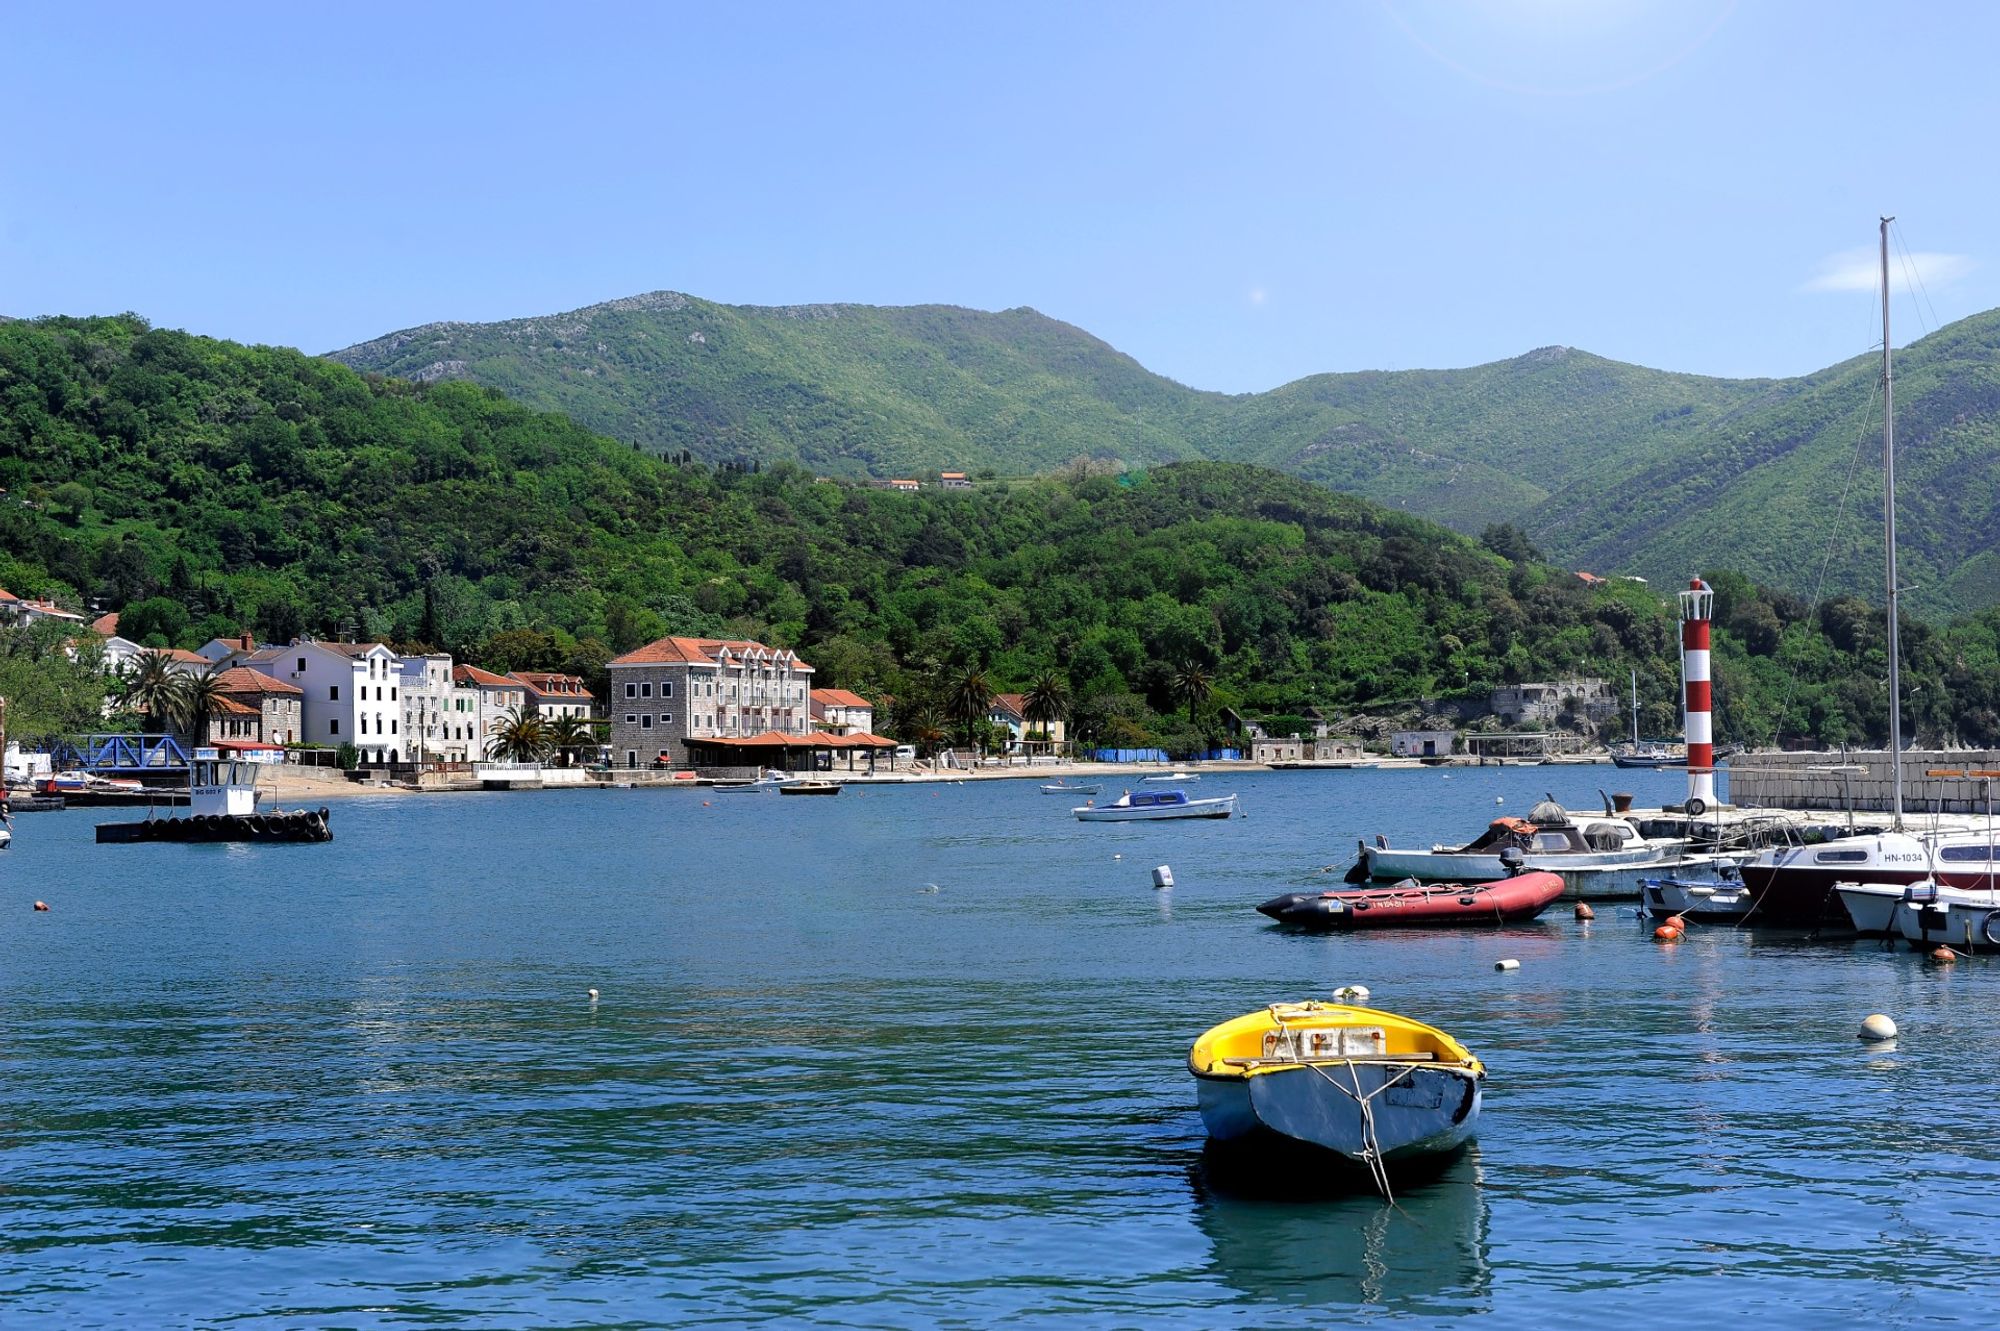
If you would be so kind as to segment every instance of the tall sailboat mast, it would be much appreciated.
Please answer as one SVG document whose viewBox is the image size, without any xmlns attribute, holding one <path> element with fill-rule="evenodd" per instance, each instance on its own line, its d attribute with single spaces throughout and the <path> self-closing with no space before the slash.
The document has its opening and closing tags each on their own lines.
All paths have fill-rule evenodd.
<svg viewBox="0 0 2000 1331">
<path fill-rule="evenodd" d="M 1884 404 L 1883 454 L 1885 497 L 1886 566 L 1889 717 L 1889 735 L 1892 765 L 1894 826 L 1900 829 L 1903 824 L 1902 744 L 1901 739 L 1899 626 L 1894 449 L 1894 416 L 1892 358 L 1890 331 L 1889 245 L 1888 228 L 1894 217 L 1880 219 L 1880 246 L 1882 285 L 1882 373 Z"/>
</svg>

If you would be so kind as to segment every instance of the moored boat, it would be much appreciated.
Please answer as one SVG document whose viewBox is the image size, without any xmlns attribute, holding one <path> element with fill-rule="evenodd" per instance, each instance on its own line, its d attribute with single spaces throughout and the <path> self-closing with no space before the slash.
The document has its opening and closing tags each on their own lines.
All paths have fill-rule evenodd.
<svg viewBox="0 0 2000 1331">
<path fill-rule="evenodd" d="M 1304 1147 L 1336 1169 L 1365 1171 L 1387 1196 L 1389 1163 L 1451 1153 L 1475 1133 L 1486 1069 L 1460 1042 L 1436 1027 L 1376 1009 L 1309 1001 L 1272 1005 L 1211 1028 L 1196 1041 L 1187 1059 L 1210 1140 L 1229 1148 Z"/>
<path fill-rule="evenodd" d="M 98 824 L 94 837 L 99 844 L 242 842 L 324 842 L 332 840 L 328 809 L 263 811 L 258 808 L 259 795 L 255 788 L 260 764 L 222 758 L 216 748 L 196 748 L 190 768 L 187 817 L 148 817 L 142 821 Z"/>
<path fill-rule="evenodd" d="M 1053 795 L 1078 794 L 1093 796 L 1100 792 L 1101 784 L 1070 784 L 1059 781 L 1054 783 L 1040 784 L 1039 789 L 1041 793 Z"/>
<path fill-rule="evenodd" d="M 1748 889 L 1738 879 L 1718 879 L 1704 880 L 1679 877 L 1641 879 L 1641 899 L 1644 910 L 1655 919 L 1682 918 L 1700 923 L 1727 924 L 1742 921 L 1752 908 L 1752 898 Z"/>
<path fill-rule="evenodd" d="M 791 779 L 781 773 L 765 772 L 755 779 L 746 781 L 718 782 L 711 788 L 720 793 L 773 793 L 779 790 Z"/>
<path fill-rule="evenodd" d="M 1530 872 L 1497 881 L 1474 884 L 1421 884 L 1412 880 L 1389 887 L 1344 889 L 1280 895 L 1257 906 L 1258 911 L 1284 924 L 1323 930 L 1358 930 L 1380 928 L 1517 924 L 1533 920 L 1562 895 L 1565 885 L 1559 874 Z"/>
<path fill-rule="evenodd" d="M 1988 951 L 2000 949 L 2000 891 L 1989 889 L 1967 889 L 1925 883 L 1908 886 L 1893 907 L 1893 932 L 1921 948 L 1933 948 L 1941 944 L 1964 951 Z"/>
<path fill-rule="evenodd" d="M 1144 782 L 1155 783 L 1167 783 L 1193 781 L 1200 781 L 1200 774 L 1188 772 L 1183 770 L 1176 770 L 1168 773 L 1152 774 L 1143 776 L 1139 779 Z"/>
<path fill-rule="evenodd" d="M 1380 837 L 1375 845 L 1360 844 L 1360 863 L 1350 876 L 1353 880 L 1414 878 L 1423 882 L 1485 882 L 1505 877 L 1516 863 L 1523 869 L 1555 871 L 1638 865 L 1661 860 L 1686 847 L 1686 842 L 1646 839 L 1629 819 L 1611 815 L 1575 817 L 1550 798 L 1534 806 L 1526 818 L 1504 817 L 1494 819 L 1480 836 L 1462 846 L 1434 845 L 1428 850 L 1389 847 Z"/>
<path fill-rule="evenodd" d="M 1191 799 L 1182 791 L 1139 792 L 1126 791 L 1116 801 L 1103 805 L 1088 804 L 1073 809 L 1074 816 L 1081 821 L 1139 821 L 1196 818 L 1227 819 L 1235 813 L 1236 795 L 1204 799 Z"/>
<path fill-rule="evenodd" d="M 783 783 L 778 786 L 778 794 L 786 796 L 837 796 L 842 789 L 839 783 L 828 781 L 803 780 Z"/>
</svg>

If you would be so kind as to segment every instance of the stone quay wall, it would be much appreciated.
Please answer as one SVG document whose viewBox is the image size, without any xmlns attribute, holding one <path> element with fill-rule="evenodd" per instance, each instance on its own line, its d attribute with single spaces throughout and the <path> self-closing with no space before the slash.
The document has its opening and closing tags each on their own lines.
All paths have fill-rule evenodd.
<svg viewBox="0 0 2000 1331">
<path fill-rule="evenodd" d="M 1888 751 L 1820 751 L 1742 754 L 1726 765 L 1728 801 L 1734 806 L 1832 811 L 1887 812 L 1893 807 L 1893 770 Z M 1903 761 L 1904 810 L 1908 813 L 1984 814 L 1992 804 L 2000 811 L 2000 751 L 1942 751 L 1906 750 Z"/>
</svg>

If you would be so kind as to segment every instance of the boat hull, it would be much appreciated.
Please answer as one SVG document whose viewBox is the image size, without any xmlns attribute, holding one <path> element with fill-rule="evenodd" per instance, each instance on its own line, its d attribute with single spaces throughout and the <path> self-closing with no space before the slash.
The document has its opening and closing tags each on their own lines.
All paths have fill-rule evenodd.
<svg viewBox="0 0 2000 1331">
<path fill-rule="evenodd" d="M 2000 891 L 1941 888 L 1934 893 L 1920 887 L 1896 902 L 1893 919 L 1894 932 L 1922 949 L 1945 945 L 1961 951 L 1987 952 L 2000 950 Z"/>
<path fill-rule="evenodd" d="M 1364 888 L 1281 895 L 1257 906 L 1258 911 L 1284 924 L 1316 930 L 1351 931 L 1384 928 L 1490 926 L 1530 922 L 1566 891 L 1561 876 L 1549 873 L 1527 873 L 1498 881 L 1471 885 L 1447 884 L 1393 888 Z"/>
<path fill-rule="evenodd" d="M 1384 1163 L 1456 1151 L 1475 1135 L 1483 1098 L 1477 1076 L 1459 1069 L 1385 1062 L 1335 1060 L 1298 1065 L 1249 1078 L 1197 1076 L 1199 1107 L 1210 1139 L 1225 1146 L 1300 1145 L 1312 1147 L 1356 1169 L 1365 1169 L 1369 1127 L 1356 1094 L 1368 1097 L 1375 1143 Z"/>
<path fill-rule="evenodd" d="M 1078 807 L 1072 811 L 1079 821 L 1094 822 L 1152 821 L 1187 819 L 1227 819 L 1235 813 L 1235 796 L 1231 795 L 1220 799 L 1188 801 L 1182 804 L 1135 806 L 1110 805 Z"/>
<path fill-rule="evenodd" d="M 1854 931 L 1864 937 L 1885 937 L 1895 934 L 1897 907 L 1911 890 L 1910 886 L 1898 883 L 1858 883 L 1844 882 L 1835 887 L 1836 895 Z"/>
<path fill-rule="evenodd" d="M 1707 924 L 1729 924 L 1741 921 L 1752 908 L 1752 895 L 1740 882 L 1705 882 L 1676 878 L 1641 880 L 1641 902 L 1646 912 L 1654 919 L 1681 918 Z"/>
<path fill-rule="evenodd" d="M 203 815 L 192 817 L 150 818 L 143 821 L 97 825 L 95 839 L 99 844 L 264 842 L 273 843 L 313 843 L 332 841 L 328 811 L 323 808 L 316 811 L 301 810 L 250 815 Z"/>
<path fill-rule="evenodd" d="M 1748 923 L 1773 927 L 1850 927 L 1851 922 L 1836 890 L 1839 884 L 1861 881 L 1906 887 L 1931 876 L 1930 855 L 1923 843 L 1901 832 L 1839 839 L 1807 846 L 1778 848 L 1761 853 L 1743 866 L 1740 873 L 1755 902 Z"/>
</svg>

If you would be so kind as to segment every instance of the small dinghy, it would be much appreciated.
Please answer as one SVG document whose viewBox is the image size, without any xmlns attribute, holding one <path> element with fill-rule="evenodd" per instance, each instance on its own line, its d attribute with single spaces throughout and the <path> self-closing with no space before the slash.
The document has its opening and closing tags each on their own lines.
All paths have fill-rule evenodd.
<svg viewBox="0 0 2000 1331">
<path fill-rule="evenodd" d="M 1660 920 L 1676 917 L 1707 924 L 1732 924 L 1742 921 L 1754 907 L 1753 896 L 1740 880 L 1703 880 L 1665 878 L 1640 880 L 1642 905 L 1647 915 Z"/>
<path fill-rule="evenodd" d="M 1438 1028 L 1372 1008 L 1309 1001 L 1273 1005 L 1214 1027 L 1195 1041 L 1187 1065 L 1197 1084 L 1200 1111 L 1212 1142 L 1229 1148 L 1310 1147 L 1315 1157 L 1342 1170 L 1364 1170 L 1386 1198 L 1389 1163 L 1449 1155 L 1473 1136 L 1480 1110 L 1485 1067 L 1462 1044 Z"/>
<path fill-rule="evenodd" d="M 1140 780 L 1147 783 L 1174 783 L 1200 780 L 1200 774 L 1179 770 L 1169 772 L 1142 776 Z"/>
<path fill-rule="evenodd" d="M 1547 872 L 1531 872 L 1484 884 L 1421 884 L 1412 879 L 1382 888 L 1360 888 L 1285 894 L 1258 905 L 1256 910 L 1284 924 L 1322 930 L 1512 924 L 1532 921 L 1563 893 L 1565 883 L 1559 875 Z"/>
<path fill-rule="evenodd" d="M 1060 782 L 1043 784 L 1039 788 L 1041 793 L 1052 795 L 1081 794 L 1093 797 L 1101 791 L 1101 784 L 1068 784 Z"/>
</svg>

